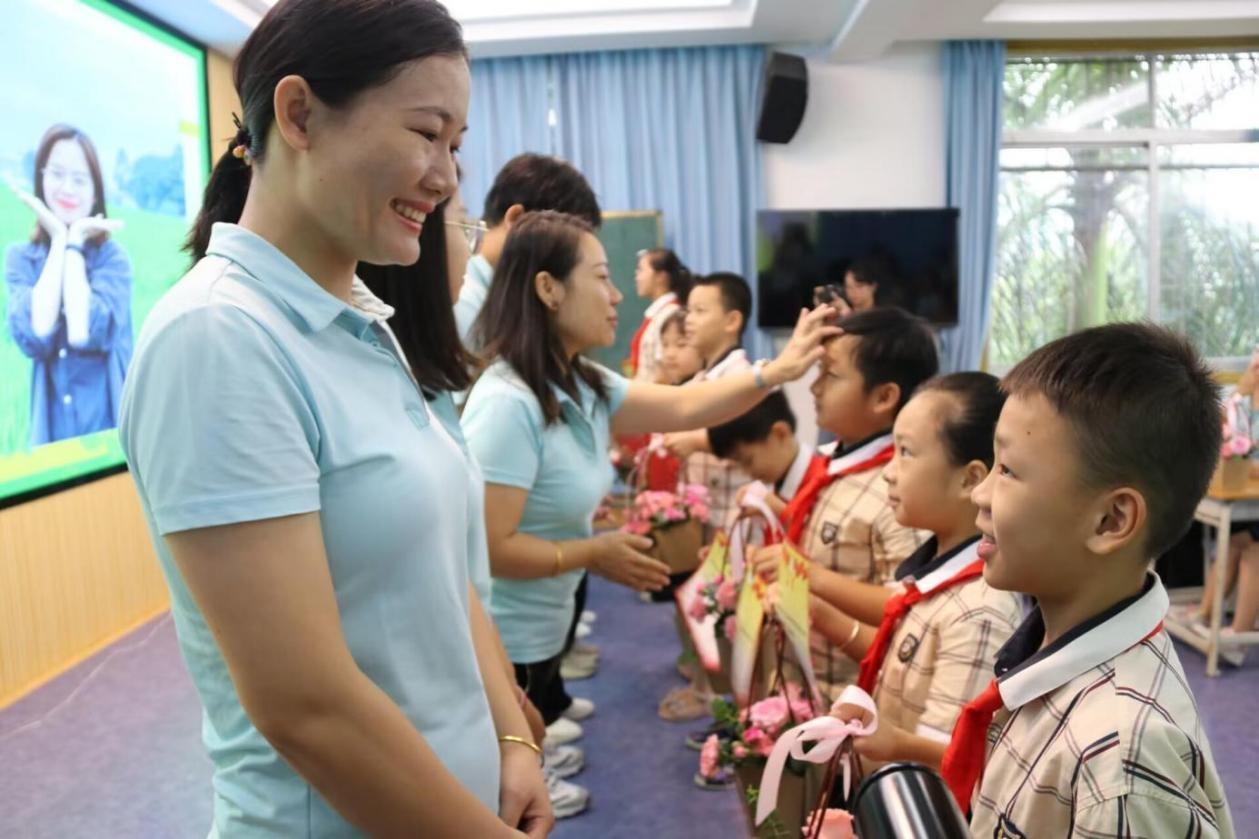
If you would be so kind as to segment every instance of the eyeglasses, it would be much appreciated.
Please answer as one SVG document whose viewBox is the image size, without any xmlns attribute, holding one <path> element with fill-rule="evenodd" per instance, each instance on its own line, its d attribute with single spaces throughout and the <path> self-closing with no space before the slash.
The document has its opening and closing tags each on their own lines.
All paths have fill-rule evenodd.
<svg viewBox="0 0 1259 839">
<path fill-rule="evenodd" d="M 488 227 L 484 221 L 478 220 L 455 221 L 451 220 L 444 223 L 448 226 L 459 228 L 462 232 L 467 242 L 470 252 L 474 254 L 478 251 Z"/>
<path fill-rule="evenodd" d="M 90 173 L 83 171 L 74 171 L 50 166 L 43 169 L 43 174 L 60 183 L 69 183 L 73 188 L 81 190 L 91 185 L 91 178 Z"/>
</svg>

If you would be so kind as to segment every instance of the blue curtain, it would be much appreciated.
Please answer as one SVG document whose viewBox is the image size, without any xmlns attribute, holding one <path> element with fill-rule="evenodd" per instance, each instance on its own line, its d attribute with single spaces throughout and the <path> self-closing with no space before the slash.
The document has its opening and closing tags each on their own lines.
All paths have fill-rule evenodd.
<svg viewBox="0 0 1259 839">
<path fill-rule="evenodd" d="M 765 52 L 763 46 L 738 46 L 585 53 L 554 56 L 559 153 L 587 175 L 606 209 L 658 209 L 663 212 L 666 246 L 673 248 L 694 272 L 735 271 L 749 280 L 755 294 L 754 222 L 761 195 L 761 177 L 754 128 Z M 764 355 L 769 345 L 761 331 L 750 326 L 745 341 L 751 355 Z"/>
<path fill-rule="evenodd" d="M 976 370 L 988 335 L 991 291 L 996 265 L 996 225 L 1003 89 L 1006 50 L 1004 42 L 990 41 L 947 42 L 943 54 L 945 80 L 947 204 L 960 209 L 959 240 L 959 326 L 941 333 L 942 367 L 945 371 Z"/>
<path fill-rule="evenodd" d="M 525 152 L 557 154 L 550 118 L 552 104 L 550 90 L 552 69 L 550 56 L 477 59 L 471 63 L 472 89 L 467 132 L 460 154 L 462 173 L 461 195 L 471 214 L 475 217 L 481 216 L 486 194 L 500 168 L 515 155 Z"/>
<path fill-rule="evenodd" d="M 604 210 L 662 210 L 666 241 L 695 272 L 729 270 L 742 274 L 755 289 L 755 214 L 762 201 L 760 158 L 755 141 L 755 124 L 765 49 L 757 46 L 618 51 L 473 61 L 470 127 L 462 150 L 463 197 L 472 214 L 481 213 L 485 194 L 499 168 L 514 155 L 527 151 L 555 154 L 571 162 L 590 180 Z M 768 355 L 769 342 L 760 330 L 749 327 L 745 342 L 752 356 Z"/>
</svg>

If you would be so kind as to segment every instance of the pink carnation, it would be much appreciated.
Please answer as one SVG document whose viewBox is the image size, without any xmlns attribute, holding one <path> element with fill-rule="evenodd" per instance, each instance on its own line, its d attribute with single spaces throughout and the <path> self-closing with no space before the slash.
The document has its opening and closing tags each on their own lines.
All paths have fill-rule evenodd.
<svg viewBox="0 0 1259 839">
<path fill-rule="evenodd" d="M 733 643 L 737 633 L 737 624 L 735 619 L 732 617 L 726 619 L 724 626 L 724 632 L 727 640 Z"/>
<path fill-rule="evenodd" d="M 700 503 L 690 505 L 692 516 L 699 521 L 704 522 L 708 522 L 711 517 L 711 512 L 707 504 Z"/>
<path fill-rule="evenodd" d="M 703 746 L 700 755 L 700 773 L 706 778 L 713 779 L 717 773 L 720 746 L 718 736 L 714 734 L 708 737 Z"/>
<path fill-rule="evenodd" d="M 750 726 L 744 730 L 742 737 L 743 741 L 752 752 L 763 757 L 769 757 L 774 747 L 775 740 L 759 727 Z"/>
<path fill-rule="evenodd" d="M 820 839 L 854 839 L 853 821 L 850 813 L 839 809 L 827 809 L 824 813 L 819 835 Z M 809 821 L 813 821 L 812 816 Z"/>
<path fill-rule="evenodd" d="M 715 599 L 720 609 L 728 611 L 732 611 L 736 608 L 739 593 L 738 588 L 733 579 L 722 580 L 715 593 Z"/>
<path fill-rule="evenodd" d="M 741 761 L 746 759 L 749 754 L 747 747 L 742 743 L 736 741 L 732 746 L 732 755 L 735 760 Z"/>
<path fill-rule="evenodd" d="M 752 705 L 749 711 L 749 720 L 751 725 L 770 731 L 777 731 L 787 717 L 788 707 L 788 700 L 782 696 L 771 696 Z"/>
<path fill-rule="evenodd" d="M 689 616 L 696 621 L 703 621 L 706 617 L 708 613 L 708 608 L 702 597 L 696 596 L 691 601 L 688 611 Z"/>
</svg>

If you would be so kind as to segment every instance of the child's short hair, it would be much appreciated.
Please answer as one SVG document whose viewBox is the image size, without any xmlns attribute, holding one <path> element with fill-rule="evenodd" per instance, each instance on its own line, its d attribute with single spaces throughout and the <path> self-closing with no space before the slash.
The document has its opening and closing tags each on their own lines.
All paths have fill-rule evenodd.
<svg viewBox="0 0 1259 839">
<path fill-rule="evenodd" d="M 974 461 L 981 461 L 991 470 L 994 460 L 994 440 L 995 428 L 1005 401 L 1005 395 L 997 378 L 987 373 L 970 371 L 945 375 L 931 379 L 918 388 L 917 394 L 936 392 L 947 395 L 953 403 L 940 420 L 940 433 L 951 462 L 956 466 L 964 466 Z"/>
<path fill-rule="evenodd" d="M 717 286 L 724 311 L 737 311 L 742 315 L 741 336 L 746 329 L 752 313 L 752 299 L 750 286 L 740 275 L 730 272 L 716 272 L 710 274 L 694 277 L 692 288 L 702 286 Z"/>
<path fill-rule="evenodd" d="M 685 336 L 685 331 L 686 309 L 680 308 L 668 316 L 661 326 L 660 333 L 662 335 L 668 331 L 675 328 L 681 331 Z"/>
<path fill-rule="evenodd" d="M 1222 438 L 1219 388 L 1190 342 L 1168 329 L 1148 323 L 1120 323 L 1086 329 L 1042 346 L 1013 368 L 1002 384 L 1013 398 L 1041 394 L 1067 422 L 1073 434 L 1083 483 L 1097 487 L 1132 485 L 1143 493 L 1148 507 L 1147 555 L 1162 555 L 1185 534 L 1218 460 Z"/>
<path fill-rule="evenodd" d="M 855 363 L 863 378 L 866 391 L 884 383 L 896 383 L 900 388 L 900 400 L 897 410 L 903 407 L 919 385 L 936 374 L 938 369 L 938 357 L 934 337 L 925 321 L 897 307 L 880 307 L 852 314 L 838 321 L 844 335 L 860 338 L 854 357 Z"/>
<path fill-rule="evenodd" d="M 708 429 L 709 444 L 713 454 L 722 459 L 729 459 L 738 445 L 761 442 L 768 438 L 772 427 L 778 422 L 786 422 L 794 433 L 796 426 L 796 420 L 785 395 L 780 391 L 773 391 L 755 407 L 733 420 Z"/>
</svg>

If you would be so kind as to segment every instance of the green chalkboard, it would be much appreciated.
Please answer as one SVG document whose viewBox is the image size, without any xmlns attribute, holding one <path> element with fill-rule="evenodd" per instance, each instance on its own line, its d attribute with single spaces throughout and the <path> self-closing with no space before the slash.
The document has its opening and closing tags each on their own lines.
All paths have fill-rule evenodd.
<svg viewBox="0 0 1259 839">
<path fill-rule="evenodd" d="M 589 353 L 595 360 L 615 371 L 622 371 L 622 362 L 629 357 L 631 341 L 650 302 L 637 296 L 634 279 L 637 265 L 637 254 L 642 250 L 663 246 L 663 220 L 661 211 L 608 211 L 603 213 L 603 223 L 598 235 L 607 252 L 613 281 L 624 297 L 618 308 L 619 325 L 615 344 L 609 348 L 603 348 Z"/>
</svg>

